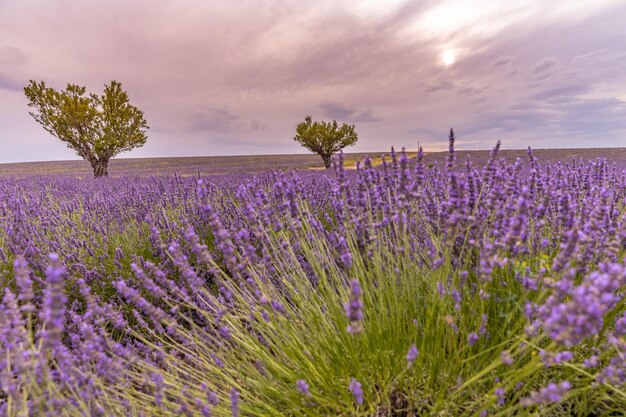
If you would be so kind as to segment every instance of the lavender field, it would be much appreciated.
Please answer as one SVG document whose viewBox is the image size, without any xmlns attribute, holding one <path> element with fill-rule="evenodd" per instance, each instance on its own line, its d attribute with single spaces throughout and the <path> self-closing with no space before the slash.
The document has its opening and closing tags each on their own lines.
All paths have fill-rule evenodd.
<svg viewBox="0 0 626 417">
<path fill-rule="evenodd" d="M 560 150 L 528 151 L 454 152 L 453 142 L 448 153 L 389 154 L 380 165 L 367 159 L 348 170 L 361 155 L 339 156 L 333 170 L 308 170 L 320 163 L 313 157 L 266 159 L 257 158 L 162 160 L 162 166 L 138 160 L 113 160 L 110 178 L 93 179 L 70 162 L 49 175 L 45 164 L 0 165 L 0 273 L 3 296 L 0 311 L 0 416 L 617 416 L 626 408 L 626 265 L 626 195 L 625 150 Z"/>
</svg>

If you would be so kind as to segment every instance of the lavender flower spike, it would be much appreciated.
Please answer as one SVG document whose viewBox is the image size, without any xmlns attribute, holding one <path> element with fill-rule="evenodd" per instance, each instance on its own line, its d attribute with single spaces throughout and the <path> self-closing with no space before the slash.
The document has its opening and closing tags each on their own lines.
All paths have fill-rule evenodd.
<svg viewBox="0 0 626 417">
<path fill-rule="evenodd" d="M 411 368 L 413 365 L 419 353 L 418 349 L 417 349 L 415 344 L 413 344 L 410 348 L 406 357 L 408 363 L 408 367 Z"/>
<path fill-rule="evenodd" d="M 30 272 L 25 259 L 23 256 L 17 256 L 14 262 L 14 266 L 15 280 L 20 290 L 18 298 L 23 303 L 21 309 L 23 312 L 28 313 L 35 311 L 35 308 L 32 303 L 34 296 L 31 277 L 30 279 Z"/>
<path fill-rule="evenodd" d="M 231 409 L 232 413 L 232 417 L 238 417 L 239 405 L 238 401 L 239 397 L 239 392 L 234 388 L 232 388 L 230 392 Z"/>
<path fill-rule="evenodd" d="M 58 255 L 54 254 L 49 254 L 50 262 L 46 270 L 46 281 L 47 285 L 41 314 L 41 318 L 44 324 L 44 329 L 42 333 L 47 346 L 51 347 L 59 343 L 62 334 L 64 329 L 65 319 L 65 305 L 67 298 L 64 292 L 64 278 L 63 280 L 64 269 L 60 264 Z"/>
<path fill-rule="evenodd" d="M 363 329 L 361 322 L 363 319 L 363 303 L 361 297 L 361 288 L 358 279 L 353 279 L 351 282 L 351 293 L 349 302 L 344 305 L 346 315 L 350 323 L 347 329 L 348 332 L 352 334 L 357 334 L 362 333 Z"/>
<path fill-rule="evenodd" d="M 305 380 L 301 379 L 299 379 L 296 383 L 296 384 L 298 391 L 304 395 L 309 395 L 309 386 Z"/>
<path fill-rule="evenodd" d="M 554 403 L 561 401 L 563 396 L 571 387 L 571 383 L 567 381 L 564 381 L 559 384 L 551 383 L 539 391 L 531 393 L 531 397 L 522 399 L 522 403 L 527 406 L 535 404 L 538 405 L 546 405 Z"/>
<path fill-rule="evenodd" d="M 355 379 L 353 377 L 349 385 L 349 389 L 353 395 L 356 401 L 359 405 L 363 405 L 363 395 L 364 395 L 361 384 Z"/>
</svg>

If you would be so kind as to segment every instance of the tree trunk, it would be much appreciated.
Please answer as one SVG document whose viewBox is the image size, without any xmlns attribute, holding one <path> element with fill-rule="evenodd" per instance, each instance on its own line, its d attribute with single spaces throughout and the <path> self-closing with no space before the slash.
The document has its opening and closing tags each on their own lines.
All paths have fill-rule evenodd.
<svg viewBox="0 0 626 417">
<path fill-rule="evenodd" d="M 91 166 L 95 176 L 98 163 L 98 160 L 94 157 L 89 157 L 91 158 L 86 158 L 89 162 Z"/>
<path fill-rule="evenodd" d="M 331 168 L 331 159 L 332 155 L 324 154 L 320 155 L 322 158 L 326 169 Z"/>
<path fill-rule="evenodd" d="M 102 158 L 101 159 L 92 164 L 93 169 L 94 177 L 97 178 L 108 176 L 108 172 L 107 168 L 108 164 L 108 159 Z"/>
</svg>

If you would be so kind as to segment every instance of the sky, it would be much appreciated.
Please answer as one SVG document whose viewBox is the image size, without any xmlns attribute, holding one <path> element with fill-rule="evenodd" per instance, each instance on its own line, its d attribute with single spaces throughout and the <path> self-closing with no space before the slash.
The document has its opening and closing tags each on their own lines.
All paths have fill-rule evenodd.
<svg viewBox="0 0 626 417">
<path fill-rule="evenodd" d="M 443 0 L 439 1 L 379 0 L 182 0 L 0 0 L 0 162 L 79 159 L 74 153 L 30 118 L 23 88 L 31 78 L 62 90 L 68 83 L 83 85 L 98 94 L 111 79 L 121 82 L 132 103 L 143 109 L 150 128 L 146 145 L 120 157 L 307 153 L 293 139 L 296 125 L 309 114 L 315 119 L 355 124 L 360 139 L 350 152 L 382 152 L 394 147 L 415 150 L 420 143 L 427 152 L 445 149 L 448 130 L 454 127 L 458 149 L 489 149 L 500 139 L 504 148 L 626 147 L 626 0 Z"/>
</svg>

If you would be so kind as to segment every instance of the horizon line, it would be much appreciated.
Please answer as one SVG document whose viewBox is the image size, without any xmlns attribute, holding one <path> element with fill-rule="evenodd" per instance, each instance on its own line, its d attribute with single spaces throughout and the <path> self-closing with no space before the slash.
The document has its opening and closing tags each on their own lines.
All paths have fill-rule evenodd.
<svg viewBox="0 0 626 417">
<path fill-rule="evenodd" d="M 114 157 L 110 160 L 136 160 L 159 159 L 179 159 L 202 158 L 225 158 L 248 157 L 265 157 L 288 156 L 319 156 L 314 153 L 272 153 L 270 154 L 240 154 L 218 155 L 195 155 L 171 156 Z M 499 152 L 514 151 L 527 151 L 529 148 L 534 151 L 559 150 L 579 150 L 626 149 L 626 146 L 606 147 L 558 147 L 536 148 L 532 147 L 520 148 L 500 148 Z M 79 162 L 85 160 L 77 157 L 76 159 L 28 160 L 30 161 L 4 162 L 0 162 L 0 165 L 6 165 L 59 162 Z M 350 152 L 343 152 L 347 155 L 361 155 L 374 154 L 381 155 L 390 153 L 391 149 L 387 151 L 372 151 Z M 483 148 L 481 149 L 455 149 L 455 152 L 489 152 L 494 148 Z M 448 153 L 449 151 L 445 148 L 442 150 L 431 151 L 423 150 L 424 154 Z M 408 153 L 416 153 L 418 150 L 404 150 Z M 394 151 L 400 155 L 403 149 Z"/>
</svg>

